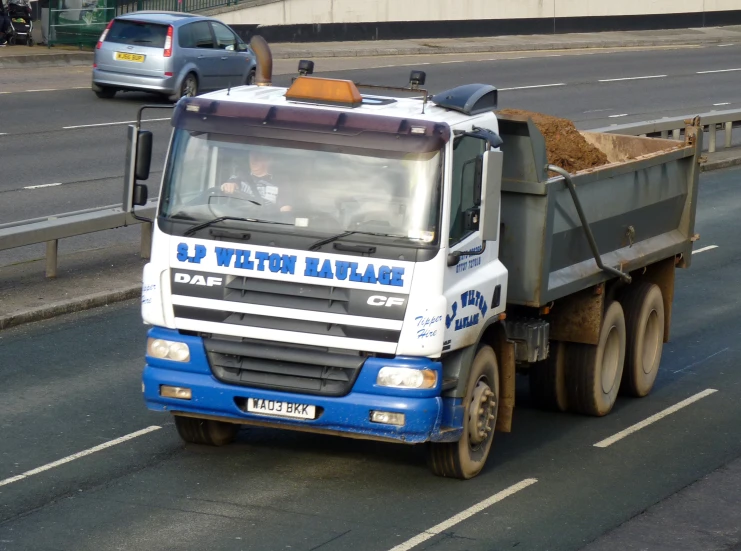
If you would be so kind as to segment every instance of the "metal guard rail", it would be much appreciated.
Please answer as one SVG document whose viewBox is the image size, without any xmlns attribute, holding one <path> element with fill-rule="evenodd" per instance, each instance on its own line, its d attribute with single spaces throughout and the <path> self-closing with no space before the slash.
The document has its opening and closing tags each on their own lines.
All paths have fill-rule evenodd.
<svg viewBox="0 0 741 551">
<path fill-rule="evenodd" d="M 663 138 L 668 138 L 670 131 L 674 140 L 681 140 L 686 119 L 694 118 L 694 116 L 688 116 L 668 117 L 654 120 L 632 123 L 616 124 L 601 128 L 585 130 L 591 132 L 608 133 L 639 136 L 659 135 Z M 735 123 L 741 123 L 741 109 L 732 110 L 714 111 L 708 113 L 698 114 L 702 122 L 704 130 L 709 132 L 708 152 L 712 153 L 717 151 L 717 130 L 722 127 L 725 132 L 724 146 L 729 149 L 732 145 L 732 131 Z"/>
<path fill-rule="evenodd" d="M 46 242 L 46 277 L 51 278 L 56 277 L 58 244 L 59 239 L 139 224 L 142 224 L 141 233 L 141 258 L 149 259 L 151 246 L 152 224 L 134 218 L 131 213 L 125 212 L 121 205 L 109 206 L 83 210 L 0 225 L 0 251 Z M 157 201 L 148 201 L 148 206 L 137 208 L 137 214 L 151 219 L 155 218 Z"/>
</svg>

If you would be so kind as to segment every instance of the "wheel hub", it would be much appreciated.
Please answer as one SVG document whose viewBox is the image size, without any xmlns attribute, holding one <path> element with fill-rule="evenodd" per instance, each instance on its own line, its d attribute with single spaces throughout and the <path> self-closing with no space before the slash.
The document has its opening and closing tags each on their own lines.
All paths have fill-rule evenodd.
<svg viewBox="0 0 741 551">
<path fill-rule="evenodd" d="M 493 423 L 496 418 L 495 414 L 497 405 L 494 394 L 488 385 L 483 381 L 479 381 L 474 389 L 472 399 L 469 406 L 468 425 L 469 439 L 472 445 L 477 445 L 482 443 L 494 429 Z"/>
</svg>

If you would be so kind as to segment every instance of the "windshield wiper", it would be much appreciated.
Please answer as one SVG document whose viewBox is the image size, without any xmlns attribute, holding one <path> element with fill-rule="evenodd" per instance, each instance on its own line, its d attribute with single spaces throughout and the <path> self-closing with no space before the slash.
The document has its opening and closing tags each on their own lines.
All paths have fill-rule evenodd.
<svg viewBox="0 0 741 551">
<path fill-rule="evenodd" d="M 209 221 L 194 225 L 186 230 L 183 235 L 188 236 L 202 229 L 223 221 L 233 221 L 252 222 L 269 224 L 286 225 L 293 226 L 294 224 L 283 222 L 250 218 L 226 216 L 218 217 Z"/>
<path fill-rule="evenodd" d="M 312 244 L 307 250 L 313 251 L 319 249 L 324 245 L 351 235 L 356 234 L 375 236 L 383 237 L 404 238 L 411 239 L 406 236 L 373 232 L 359 231 L 348 231 L 323 239 Z"/>
</svg>

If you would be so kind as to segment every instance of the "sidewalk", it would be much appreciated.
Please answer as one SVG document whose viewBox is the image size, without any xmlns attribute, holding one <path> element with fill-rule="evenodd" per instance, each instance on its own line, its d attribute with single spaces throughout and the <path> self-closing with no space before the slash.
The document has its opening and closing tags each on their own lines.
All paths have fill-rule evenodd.
<svg viewBox="0 0 741 551">
<path fill-rule="evenodd" d="M 728 464 L 640 514 L 584 547 L 580 551 L 710 551 L 741 551 L 741 459 L 736 459 Z"/>
<path fill-rule="evenodd" d="M 522 35 L 452 39 L 420 39 L 361 42 L 285 43 L 270 44 L 274 59 L 387 56 L 392 55 L 457 54 L 468 53 L 582 49 L 589 48 L 637 48 L 706 45 L 733 43 L 741 40 L 741 26 L 691 29 L 562 34 L 558 35 Z M 53 47 L 35 46 L 30 48 L 24 45 L 0 48 L 0 68 L 42 67 L 91 64 L 93 56 L 92 51 L 81 51 L 72 47 Z"/>
</svg>

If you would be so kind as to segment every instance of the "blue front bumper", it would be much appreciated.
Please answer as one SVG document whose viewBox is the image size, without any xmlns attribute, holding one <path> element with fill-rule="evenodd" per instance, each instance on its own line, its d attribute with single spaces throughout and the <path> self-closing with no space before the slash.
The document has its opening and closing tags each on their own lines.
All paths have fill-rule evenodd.
<svg viewBox="0 0 741 551">
<path fill-rule="evenodd" d="M 365 363 L 350 393 L 341 397 L 333 397 L 276 391 L 225 384 L 215 378 L 211 371 L 201 337 L 184 336 L 173 330 L 154 328 L 149 331 L 149 337 L 188 343 L 191 359 L 186 363 L 159 359 L 147 356 L 147 364 L 143 372 L 144 396 L 147 407 L 153 410 L 178 412 L 232 419 L 246 424 L 255 423 L 291 429 L 336 433 L 409 443 L 456 440 L 461 433 L 451 425 L 460 425 L 462 411 L 460 401 L 441 397 L 441 364 L 425 358 L 398 357 L 393 359 L 368 358 Z M 403 366 L 438 370 L 438 383 L 436 388 L 427 390 L 404 390 L 378 386 L 375 379 L 382 366 Z M 245 410 L 247 400 L 252 398 L 316 405 L 317 419 L 306 420 L 249 413 Z M 404 426 L 387 425 L 370 421 L 373 410 L 405 414 Z M 166 385 L 191 388 L 192 396 L 190 400 L 160 397 L 160 385 Z"/>
</svg>

